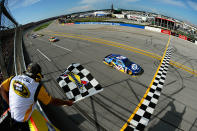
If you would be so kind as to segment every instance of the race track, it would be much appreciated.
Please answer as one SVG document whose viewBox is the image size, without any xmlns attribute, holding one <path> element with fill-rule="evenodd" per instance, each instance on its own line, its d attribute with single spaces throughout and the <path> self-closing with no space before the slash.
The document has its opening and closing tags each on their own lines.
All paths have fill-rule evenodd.
<svg viewBox="0 0 197 131">
<path fill-rule="evenodd" d="M 72 63 L 80 63 L 92 73 L 104 89 L 104 91 L 91 97 L 81 101 L 75 104 L 71 107 L 55 107 L 50 105 L 44 108 L 46 111 L 49 118 L 59 129 L 64 130 L 99 131 L 107 130 L 108 131 L 119 131 L 127 121 L 144 95 L 151 82 L 160 62 L 159 59 L 163 54 L 166 45 L 170 36 L 135 28 L 104 25 L 61 25 L 53 22 L 49 27 L 38 32 L 44 34 L 44 36 L 33 39 L 31 37 L 31 30 L 24 34 L 24 39 L 25 47 L 31 60 L 40 64 L 43 70 L 44 77 L 43 81 L 48 91 L 52 96 L 60 98 L 66 98 L 55 79 Z M 192 131 L 197 130 L 197 106 L 196 102 L 197 98 L 197 71 L 197 53 L 196 55 L 197 46 L 192 43 L 182 40 L 172 36 L 170 40 L 173 51 L 171 60 L 175 62 L 175 66 L 170 65 L 163 90 L 158 103 L 149 123 L 145 130 L 156 131 L 167 131 L 183 130 Z M 128 57 L 129 59 L 142 66 L 144 73 L 138 77 L 132 77 L 109 67 L 103 63 L 103 58 L 111 53 L 120 54 Z M 60 41 L 52 43 L 47 40 L 52 36 L 58 37 Z"/>
</svg>

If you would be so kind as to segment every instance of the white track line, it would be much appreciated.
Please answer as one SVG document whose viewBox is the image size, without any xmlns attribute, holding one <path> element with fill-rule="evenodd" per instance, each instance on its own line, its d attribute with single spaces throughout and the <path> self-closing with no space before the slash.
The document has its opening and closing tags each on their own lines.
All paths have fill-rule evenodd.
<svg viewBox="0 0 197 131">
<path fill-rule="evenodd" d="M 43 53 L 38 49 L 37 50 L 38 52 L 44 56 L 47 60 L 51 62 L 51 60 Z"/>
<path fill-rule="evenodd" d="M 50 43 L 52 45 L 63 49 L 71 52 L 73 51 L 69 49 L 58 45 L 50 42 L 45 41 L 41 39 L 37 39 L 46 43 Z"/>
<path fill-rule="evenodd" d="M 53 45 L 66 50 L 72 52 L 71 50 L 63 47 L 56 44 L 53 44 Z"/>
</svg>

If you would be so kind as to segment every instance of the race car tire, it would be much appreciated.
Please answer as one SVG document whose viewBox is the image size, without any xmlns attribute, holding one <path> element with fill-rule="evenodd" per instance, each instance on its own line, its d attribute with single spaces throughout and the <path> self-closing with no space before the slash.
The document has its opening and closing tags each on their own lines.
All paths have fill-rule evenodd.
<svg viewBox="0 0 197 131">
<path fill-rule="evenodd" d="M 132 75 L 132 71 L 128 71 L 128 74 L 131 75 Z"/>
<path fill-rule="evenodd" d="M 111 61 L 109 64 L 110 67 L 113 67 L 113 65 Z"/>
</svg>

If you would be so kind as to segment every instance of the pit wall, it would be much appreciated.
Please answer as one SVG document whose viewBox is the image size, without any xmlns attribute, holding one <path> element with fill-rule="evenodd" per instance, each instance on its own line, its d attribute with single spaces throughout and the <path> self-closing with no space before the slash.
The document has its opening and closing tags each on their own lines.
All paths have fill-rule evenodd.
<svg viewBox="0 0 197 131">
<path fill-rule="evenodd" d="M 194 41 L 189 38 L 187 38 L 187 37 L 183 35 L 177 34 L 174 33 L 169 30 L 165 30 L 158 28 L 153 27 L 145 26 L 145 30 L 149 30 L 155 32 L 159 32 L 165 34 L 172 35 L 177 37 L 181 39 L 189 41 L 197 45 L 197 41 Z"/>
<path fill-rule="evenodd" d="M 156 28 L 147 26 L 145 26 L 145 30 L 148 30 L 161 33 L 161 29 L 160 28 Z"/>
<path fill-rule="evenodd" d="M 147 26 L 136 25 L 121 23 L 104 22 L 103 22 L 77 22 L 73 23 L 64 23 L 61 25 L 66 25 L 81 24 L 100 24 L 105 25 L 120 26 L 124 26 L 138 28 L 147 30 L 155 32 L 157 32 L 161 33 L 175 36 L 181 38 L 179 39 L 187 40 L 197 45 L 197 41 L 193 41 L 186 37 L 186 36 L 178 34 L 175 34 L 169 30 L 165 30 L 158 28 Z"/>
</svg>

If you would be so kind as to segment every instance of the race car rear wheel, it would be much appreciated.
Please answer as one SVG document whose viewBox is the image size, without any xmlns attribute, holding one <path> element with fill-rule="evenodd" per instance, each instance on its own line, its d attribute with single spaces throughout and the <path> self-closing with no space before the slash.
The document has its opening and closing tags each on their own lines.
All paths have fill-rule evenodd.
<svg viewBox="0 0 197 131">
<path fill-rule="evenodd" d="M 132 75 L 132 71 L 128 71 L 128 74 L 131 75 Z"/>
</svg>

